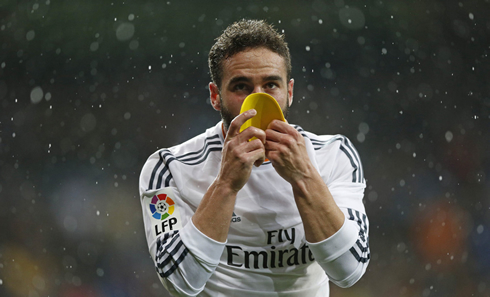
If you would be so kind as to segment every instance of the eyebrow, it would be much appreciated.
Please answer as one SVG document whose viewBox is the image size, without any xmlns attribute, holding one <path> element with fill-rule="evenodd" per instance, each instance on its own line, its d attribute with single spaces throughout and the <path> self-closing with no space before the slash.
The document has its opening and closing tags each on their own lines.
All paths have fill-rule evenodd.
<svg viewBox="0 0 490 297">
<path fill-rule="evenodd" d="M 243 76 L 237 76 L 239 77 L 235 77 L 230 80 L 229 85 L 236 84 L 234 83 L 241 82 L 251 82 L 251 79 L 247 77 Z M 283 81 L 283 79 L 281 76 L 275 75 L 270 75 L 272 76 L 267 76 L 261 79 L 264 81 Z"/>
<path fill-rule="evenodd" d="M 273 76 L 268 76 L 264 78 L 264 81 L 283 81 L 283 78 L 281 76 L 275 75 L 271 75 Z"/>
<path fill-rule="evenodd" d="M 241 82 L 251 82 L 251 79 L 244 76 L 237 76 L 239 77 L 235 77 L 230 80 L 229 85 L 236 84 L 234 83 Z"/>
</svg>

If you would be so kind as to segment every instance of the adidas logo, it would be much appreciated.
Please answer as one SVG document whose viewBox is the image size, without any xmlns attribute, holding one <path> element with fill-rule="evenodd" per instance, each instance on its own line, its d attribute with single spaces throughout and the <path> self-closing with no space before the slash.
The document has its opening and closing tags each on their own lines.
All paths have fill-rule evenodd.
<svg viewBox="0 0 490 297">
<path fill-rule="evenodd" d="M 233 214 L 231 221 L 232 223 L 236 223 L 241 221 L 241 217 L 237 216 L 234 211 Z"/>
</svg>

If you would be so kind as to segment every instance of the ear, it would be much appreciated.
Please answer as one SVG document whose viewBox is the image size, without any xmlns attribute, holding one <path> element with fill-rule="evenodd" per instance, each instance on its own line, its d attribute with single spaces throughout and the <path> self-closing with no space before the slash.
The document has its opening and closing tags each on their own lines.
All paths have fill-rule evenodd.
<svg viewBox="0 0 490 297">
<path fill-rule="evenodd" d="M 211 104 L 216 111 L 220 111 L 221 109 L 221 102 L 219 93 L 219 89 L 217 85 L 215 83 L 211 82 L 209 84 L 210 98 Z"/>
<path fill-rule="evenodd" d="M 293 102 L 293 91 L 294 83 L 294 79 L 290 79 L 290 81 L 288 83 L 288 106 L 291 106 Z"/>
</svg>

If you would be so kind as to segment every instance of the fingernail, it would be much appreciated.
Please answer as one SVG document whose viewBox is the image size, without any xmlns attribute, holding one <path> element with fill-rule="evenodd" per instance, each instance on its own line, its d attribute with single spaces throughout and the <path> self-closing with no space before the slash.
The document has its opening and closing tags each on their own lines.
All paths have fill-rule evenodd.
<svg viewBox="0 0 490 297">
<path fill-rule="evenodd" d="M 256 115 L 257 113 L 258 112 L 254 109 L 252 109 L 248 112 L 252 115 Z"/>
</svg>

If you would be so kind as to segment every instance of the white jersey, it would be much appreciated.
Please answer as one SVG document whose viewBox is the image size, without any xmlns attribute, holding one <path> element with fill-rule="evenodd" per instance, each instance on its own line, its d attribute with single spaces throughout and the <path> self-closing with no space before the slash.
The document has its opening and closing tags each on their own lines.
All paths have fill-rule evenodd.
<svg viewBox="0 0 490 297">
<path fill-rule="evenodd" d="M 323 296 L 329 296 L 329 280 L 342 287 L 351 286 L 363 275 L 369 262 L 368 221 L 362 201 L 365 185 L 360 159 L 351 142 L 345 136 L 320 136 L 304 131 L 298 126 L 293 126 L 304 136 L 310 159 L 321 175 L 335 201 L 345 215 L 344 224 L 338 232 L 324 241 L 313 243 L 306 242 L 302 221 L 293 196 L 291 185 L 278 175 L 270 162 L 254 168 L 248 181 L 238 193 L 228 237 L 225 243 L 215 241 L 202 233 L 193 225 L 191 219 L 205 193 L 218 174 L 224 140 L 221 122 L 214 127 L 182 144 L 166 149 L 161 149 L 150 156 L 143 168 L 140 178 L 140 192 L 147 242 L 159 277 L 165 287 L 175 296 Z"/>
</svg>

